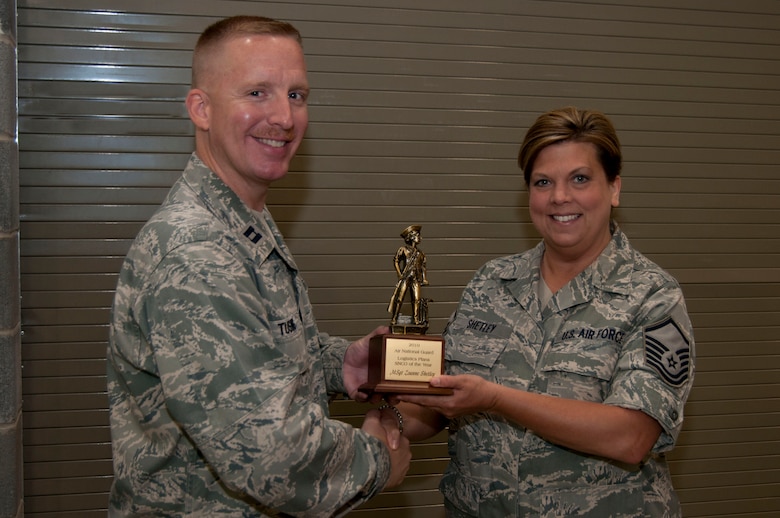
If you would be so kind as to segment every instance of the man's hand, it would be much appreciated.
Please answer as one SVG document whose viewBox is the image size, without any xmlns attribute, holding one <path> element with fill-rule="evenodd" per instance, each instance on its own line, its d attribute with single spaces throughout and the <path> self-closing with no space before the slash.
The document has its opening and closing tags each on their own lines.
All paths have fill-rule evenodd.
<svg viewBox="0 0 780 518">
<path fill-rule="evenodd" d="M 402 483 L 410 465 L 411 453 L 409 440 L 400 434 L 395 416 L 390 419 L 391 412 L 373 409 L 368 411 L 362 426 L 362 430 L 379 439 L 389 449 L 391 464 L 391 471 L 390 476 L 384 489 L 395 487 Z"/>
<path fill-rule="evenodd" d="M 365 402 L 371 399 L 372 402 L 376 402 L 382 397 L 376 394 L 369 398 L 369 394 L 359 391 L 359 387 L 368 381 L 368 369 L 369 341 L 373 336 L 390 333 L 390 329 L 386 326 L 380 326 L 375 329 L 369 334 L 351 344 L 347 350 L 344 358 L 343 371 L 343 376 L 345 388 L 350 398 L 357 401 Z"/>
<path fill-rule="evenodd" d="M 397 408 L 384 405 L 379 408 L 381 415 L 380 421 L 385 431 L 388 445 L 393 451 L 399 447 L 402 435 L 402 422 L 403 416 L 399 417 L 400 413 Z"/>
</svg>

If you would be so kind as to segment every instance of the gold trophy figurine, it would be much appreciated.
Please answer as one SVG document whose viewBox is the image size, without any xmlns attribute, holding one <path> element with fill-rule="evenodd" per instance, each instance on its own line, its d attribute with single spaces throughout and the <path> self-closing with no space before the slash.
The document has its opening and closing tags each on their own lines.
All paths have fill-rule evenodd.
<svg viewBox="0 0 780 518">
<path fill-rule="evenodd" d="M 363 391 L 385 393 L 452 394 L 452 389 L 432 387 L 428 382 L 432 377 L 443 372 L 444 364 L 444 342 L 442 337 L 425 335 L 428 328 L 428 299 L 422 296 L 422 286 L 428 285 L 425 254 L 418 248 L 421 238 L 421 225 L 410 225 L 400 233 L 405 243 L 396 253 L 393 262 L 398 278 L 387 310 L 391 315 L 390 334 L 375 336 L 369 341 L 369 363 L 368 382 L 360 387 Z M 410 293 L 412 312 L 411 316 L 400 314 L 406 293 Z"/>
<path fill-rule="evenodd" d="M 422 286 L 428 286 L 425 255 L 418 247 L 421 240 L 421 225 L 411 225 L 402 231 L 400 235 L 404 240 L 405 244 L 399 248 L 395 255 L 393 262 L 398 279 L 387 310 L 391 315 L 391 333 L 410 334 L 425 334 L 428 328 L 427 307 L 429 300 L 422 297 Z M 407 291 L 410 293 L 412 312 L 411 318 L 400 313 Z"/>
</svg>

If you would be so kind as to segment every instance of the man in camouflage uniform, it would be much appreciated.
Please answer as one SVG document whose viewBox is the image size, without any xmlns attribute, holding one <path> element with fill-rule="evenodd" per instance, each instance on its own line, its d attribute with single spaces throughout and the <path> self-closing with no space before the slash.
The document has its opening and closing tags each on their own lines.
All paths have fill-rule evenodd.
<svg viewBox="0 0 780 518">
<path fill-rule="evenodd" d="M 409 441 L 390 431 L 375 409 L 368 413 L 361 430 L 328 417 L 328 393 L 341 392 L 356 396 L 358 386 L 366 380 L 367 336 L 353 344 L 318 332 L 304 281 L 264 202 L 268 185 L 285 174 L 308 122 L 305 99 L 308 90 L 299 35 L 290 25 L 256 17 L 237 17 L 217 23 L 204 32 L 195 51 L 192 88 L 186 103 L 196 129 L 196 151 L 158 211 L 140 231 L 122 267 L 113 308 L 107 373 L 115 475 L 110 501 L 109 516 L 341 516 L 388 486 L 399 484 L 409 466 Z"/>
</svg>

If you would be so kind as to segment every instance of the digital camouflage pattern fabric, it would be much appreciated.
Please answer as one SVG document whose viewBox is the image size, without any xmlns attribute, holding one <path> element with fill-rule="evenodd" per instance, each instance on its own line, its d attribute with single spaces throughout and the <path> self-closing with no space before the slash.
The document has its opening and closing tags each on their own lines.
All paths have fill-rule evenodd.
<svg viewBox="0 0 780 518">
<path fill-rule="evenodd" d="M 501 417 L 485 413 L 461 417 L 451 422 L 449 447 L 452 460 L 440 486 L 452 516 L 477 516 L 484 518 L 515 516 L 568 517 L 680 517 L 680 510 L 663 454 L 673 448 L 683 422 L 683 408 L 691 388 L 694 370 L 694 340 L 681 289 L 674 278 L 632 248 L 624 234 L 615 226 L 612 241 L 593 264 L 555 294 L 544 308 L 537 294 L 544 243 L 522 254 L 493 260 L 476 272 L 444 334 L 448 374 L 474 373 L 496 383 L 527 391 L 642 410 L 660 423 L 663 430 L 649 457 L 640 465 L 629 466 L 562 448 Z M 662 362 L 671 358 L 685 362 L 671 366 Z"/>
<path fill-rule="evenodd" d="M 115 475 L 110 502 L 110 516 L 338 516 L 370 498 L 385 485 L 390 469 L 389 453 L 377 439 L 344 423 L 328 418 L 328 392 L 344 391 L 341 366 L 348 342 L 318 332 L 304 282 L 269 212 L 254 213 L 193 154 L 183 175 L 172 188 L 162 206 L 139 233 L 122 267 L 112 314 L 110 346 L 108 354 L 108 387 Z"/>
</svg>

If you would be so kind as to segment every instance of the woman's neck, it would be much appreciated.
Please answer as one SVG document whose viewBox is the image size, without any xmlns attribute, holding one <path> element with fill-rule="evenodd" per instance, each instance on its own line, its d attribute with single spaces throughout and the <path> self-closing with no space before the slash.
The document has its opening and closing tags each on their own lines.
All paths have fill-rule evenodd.
<svg viewBox="0 0 780 518">
<path fill-rule="evenodd" d="M 573 279 L 589 266 L 600 256 L 603 249 L 594 255 L 569 257 L 546 248 L 543 254 L 541 262 L 541 275 L 550 290 L 554 293 Z"/>
</svg>

